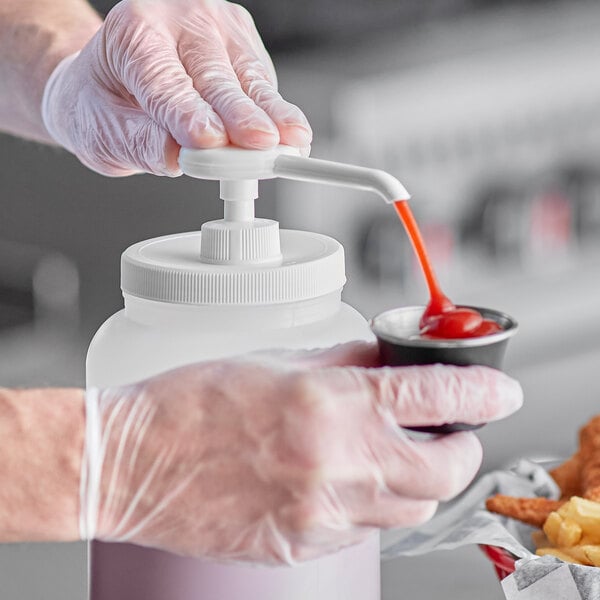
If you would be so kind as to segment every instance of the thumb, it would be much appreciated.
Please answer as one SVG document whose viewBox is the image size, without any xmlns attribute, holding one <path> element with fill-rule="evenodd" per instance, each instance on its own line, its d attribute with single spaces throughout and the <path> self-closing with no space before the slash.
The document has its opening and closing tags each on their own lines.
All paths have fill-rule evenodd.
<svg viewBox="0 0 600 600">
<path fill-rule="evenodd" d="M 519 383 L 500 371 L 486 367 L 478 366 L 462 367 L 436 364 L 428 366 L 388 368 L 365 371 L 365 375 L 370 381 L 379 397 L 378 401 L 381 407 L 389 410 L 398 424 L 404 426 L 437 425 L 458 422 L 477 424 L 502 419 L 513 413 L 521 407 L 523 402 L 523 392 Z"/>
<path fill-rule="evenodd" d="M 81 162 L 95 171 L 107 176 L 124 176 L 143 172 L 174 177 L 181 174 L 177 160 L 180 147 L 168 132 L 139 109 L 131 107 L 120 107 L 116 121 L 112 126 L 108 118 L 105 126 L 89 136 L 86 145 L 81 144 L 77 155 Z"/>
<path fill-rule="evenodd" d="M 181 174 L 177 162 L 179 146 L 166 127 L 161 126 L 134 101 L 120 96 L 103 85 L 98 85 L 93 77 L 80 75 L 87 70 L 87 62 L 77 53 L 66 58 L 56 67 L 45 88 L 42 106 L 42 114 L 45 126 L 52 138 L 74 154 L 84 165 L 101 174 L 109 176 L 126 176 L 141 172 L 175 176 Z"/>
</svg>

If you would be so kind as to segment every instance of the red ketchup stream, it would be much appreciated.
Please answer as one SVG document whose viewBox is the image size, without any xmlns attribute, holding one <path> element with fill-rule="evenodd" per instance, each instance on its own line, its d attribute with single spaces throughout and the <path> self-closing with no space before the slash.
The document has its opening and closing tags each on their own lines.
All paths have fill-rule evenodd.
<svg viewBox="0 0 600 600">
<path fill-rule="evenodd" d="M 499 332 L 502 328 L 495 322 L 485 318 L 478 312 L 469 308 L 456 307 L 443 292 L 438 282 L 429 257 L 426 250 L 423 238 L 407 201 L 402 200 L 394 202 L 395 209 L 407 232 L 417 256 L 428 286 L 430 295 L 430 300 L 422 316 L 420 324 L 420 335 L 427 338 L 450 339 L 479 337 Z"/>
</svg>

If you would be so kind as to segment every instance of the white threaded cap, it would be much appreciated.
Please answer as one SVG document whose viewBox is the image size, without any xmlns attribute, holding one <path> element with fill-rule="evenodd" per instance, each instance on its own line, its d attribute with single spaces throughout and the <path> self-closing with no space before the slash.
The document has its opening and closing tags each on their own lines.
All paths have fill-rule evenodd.
<svg viewBox="0 0 600 600">
<path fill-rule="evenodd" d="M 279 264 L 282 259 L 279 235 L 279 225 L 276 221 L 264 219 L 255 219 L 249 222 L 235 222 L 223 220 L 207 222 L 201 227 L 201 245 L 200 260 L 207 263 L 224 265 L 265 264 Z"/>
<path fill-rule="evenodd" d="M 143 298 L 162 302 L 190 304 L 248 305 L 277 304 L 312 299 L 341 290 L 345 282 L 344 252 L 340 243 L 331 238 L 320 234 L 282 229 L 280 233 L 282 258 L 277 264 L 213 264 L 199 260 L 203 233 L 193 232 L 156 238 L 134 244 L 123 253 L 121 261 L 121 286 L 124 293 Z"/>
</svg>

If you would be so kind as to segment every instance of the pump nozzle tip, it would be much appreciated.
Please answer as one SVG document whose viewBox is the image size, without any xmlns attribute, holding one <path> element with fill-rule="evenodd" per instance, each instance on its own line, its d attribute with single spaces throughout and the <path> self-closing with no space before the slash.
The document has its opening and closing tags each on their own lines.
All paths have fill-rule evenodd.
<svg viewBox="0 0 600 600">
<path fill-rule="evenodd" d="M 371 178 L 372 189 L 382 197 L 386 203 L 393 203 L 397 201 L 409 200 L 411 197 L 406 189 L 400 181 L 390 174 L 381 170 L 372 170 L 370 180 Z"/>
</svg>

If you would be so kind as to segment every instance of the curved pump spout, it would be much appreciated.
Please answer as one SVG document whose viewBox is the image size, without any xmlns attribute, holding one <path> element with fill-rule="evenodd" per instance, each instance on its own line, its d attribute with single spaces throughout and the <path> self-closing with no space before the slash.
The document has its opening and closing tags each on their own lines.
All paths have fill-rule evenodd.
<svg viewBox="0 0 600 600">
<path fill-rule="evenodd" d="M 318 159 L 308 158 L 299 156 L 281 155 L 275 161 L 273 171 L 276 177 L 348 187 L 370 191 L 376 193 L 389 203 L 400 200 L 410 200 L 410 195 L 401 183 L 394 177 L 385 171 Z"/>
</svg>

